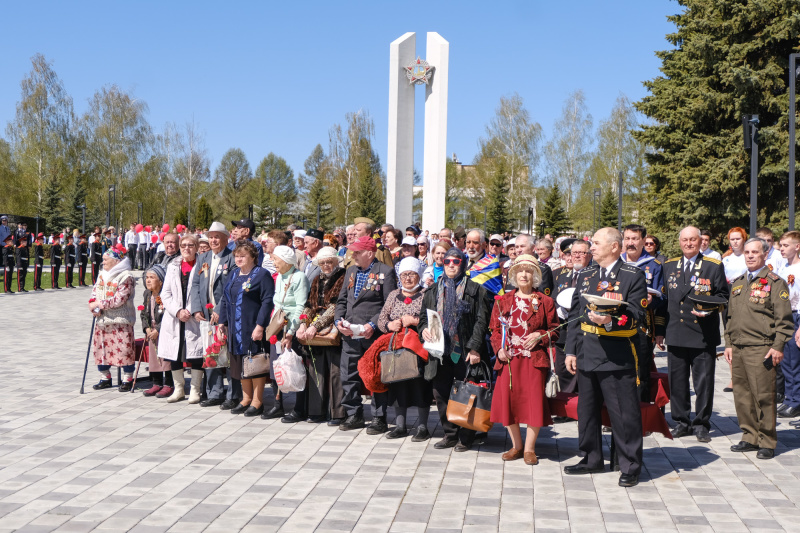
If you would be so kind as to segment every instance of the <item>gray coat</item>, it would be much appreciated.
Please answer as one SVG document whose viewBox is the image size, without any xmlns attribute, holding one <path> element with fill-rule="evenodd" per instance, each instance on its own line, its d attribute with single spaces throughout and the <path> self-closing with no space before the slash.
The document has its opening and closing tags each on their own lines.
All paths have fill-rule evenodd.
<svg viewBox="0 0 800 533">
<path fill-rule="evenodd" d="M 192 284 L 190 291 L 189 308 L 190 313 L 202 312 L 206 319 L 210 318 L 211 311 L 205 307 L 209 302 L 209 284 L 213 283 L 214 298 L 217 303 L 213 311 L 218 313 L 223 294 L 223 290 L 229 274 L 236 268 L 234 255 L 230 249 L 226 248 L 221 251 L 219 266 L 215 272 L 209 271 L 213 256 L 213 252 L 209 251 L 197 256 Z M 209 265 L 204 269 L 202 265 Z"/>
</svg>

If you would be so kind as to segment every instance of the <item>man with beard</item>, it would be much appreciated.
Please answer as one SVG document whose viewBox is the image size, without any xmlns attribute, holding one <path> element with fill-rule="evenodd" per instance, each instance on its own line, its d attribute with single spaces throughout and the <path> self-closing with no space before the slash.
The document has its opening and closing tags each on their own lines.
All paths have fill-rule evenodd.
<svg viewBox="0 0 800 533">
<path fill-rule="evenodd" d="M 505 293 L 502 275 L 497 258 L 485 252 L 487 243 L 485 233 L 479 229 L 472 229 L 467 233 L 466 240 L 466 253 L 468 257 L 468 274 L 470 279 L 485 287 L 488 300 L 487 305 L 491 308 L 494 304 L 493 299 L 495 295 L 501 295 Z"/>
<path fill-rule="evenodd" d="M 630 224 L 623 229 L 623 247 L 625 252 L 620 258 L 627 263 L 638 268 L 644 272 L 648 290 L 645 325 L 648 332 L 639 330 L 638 343 L 640 347 L 638 370 L 640 383 L 639 387 L 640 399 L 646 402 L 650 402 L 650 375 L 655 341 L 657 337 L 662 340 L 658 347 L 663 348 L 663 338 L 665 334 L 666 322 L 666 310 L 662 305 L 666 298 L 662 266 L 661 262 L 644 250 L 644 243 L 647 232 L 643 226 L 635 224 Z"/>
<path fill-rule="evenodd" d="M 553 273 L 548 265 L 539 261 L 539 266 L 542 276 L 542 281 L 537 289 L 547 296 L 551 296 L 554 288 L 554 278 Z M 532 236 L 523 233 L 516 237 L 515 242 L 516 255 L 519 256 L 525 254 L 534 255 L 534 240 Z M 506 278 L 504 288 L 511 291 L 513 288 Z"/>
</svg>

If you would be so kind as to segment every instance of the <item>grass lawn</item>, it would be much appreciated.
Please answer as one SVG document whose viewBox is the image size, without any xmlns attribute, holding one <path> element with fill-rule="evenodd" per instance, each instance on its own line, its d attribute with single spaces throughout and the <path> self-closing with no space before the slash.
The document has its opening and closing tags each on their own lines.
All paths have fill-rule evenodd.
<svg viewBox="0 0 800 533">
<path fill-rule="evenodd" d="M 50 267 L 46 265 L 43 270 L 41 286 L 44 290 L 52 290 Z M 26 277 L 25 289 L 29 291 L 33 290 L 34 273 L 30 269 Z M 66 287 L 65 271 L 62 265 L 59 277 L 59 287 Z M 12 292 L 17 292 L 17 271 L 15 270 L 13 275 L 12 288 Z M 78 271 L 76 267 L 73 274 L 73 285 L 78 287 Z M 87 270 L 85 277 L 85 282 L 91 286 L 91 271 Z M 0 279 L 4 279 L 4 271 L 0 269 Z M 0 290 L 5 286 L 0 282 Z"/>
</svg>

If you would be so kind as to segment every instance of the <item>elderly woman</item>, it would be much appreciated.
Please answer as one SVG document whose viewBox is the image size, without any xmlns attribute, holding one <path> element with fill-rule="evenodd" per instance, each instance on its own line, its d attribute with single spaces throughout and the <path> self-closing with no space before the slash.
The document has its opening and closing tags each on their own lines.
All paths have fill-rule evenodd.
<svg viewBox="0 0 800 533">
<path fill-rule="evenodd" d="M 423 267 L 429 267 L 433 265 L 433 257 L 430 248 L 430 242 L 427 237 L 423 236 L 419 236 L 417 239 L 417 256 L 422 263 L 423 263 Z"/>
<path fill-rule="evenodd" d="M 273 309 L 274 284 L 272 276 L 267 269 L 256 265 L 259 252 L 251 240 L 238 240 L 234 252 L 236 268 L 229 274 L 223 292 L 219 315 L 219 322 L 226 330 L 228 341 L 228 352 L 230 356 L 229 379 L 241 380 L 242 400 L 237 406 L 231 409 L 231 413 L 237 415 L 243 413 L 247 418 L 263 414 L 262 394 L 269 372 L 243 377 L 243 357 L 249 354 L 263 353 L 264 331 Z"/>
<path fill-rule="evenodd" d="M 198 238 L 198 254 L 202 254 L 211 250 L 209 240 L 204 234 Z"/>
<path fill-rule="evenodd" d="M 175 391 L 170 362 L 159 357 L 157 349 L 160 329 L 164 313 L 164 307 L 161 297 L 161 292 L 166 273 L 163 266 L 155 264 L 145 272 L 145 285 L 147 289 L 144 295 L 144 302 L 140 309 L 141 324 L 149 347 L 149 352 L 148 368 L 153 384 L 151 388 L 143 392 L 144 396 L 162 398 L 168 397 Z"/>
<path fill-rule="evenodd" d="M 98 390 L 112 387 L 110 366 L 122 367 L 123 375 L 119 388 L 120 392 L 130 391 L 132 387 L 134 367 L 134 327 L 136 319 L 134 304 L 135 281 L 131 274 L 131 263 L 124 255 L 126 251 L 122 245 L 117 245 L 103 253 L 103 268 L 93 289 L 88 304 L 89 309 L 96 318 L 92 342 L 92 351 L 101 379 L 93 388 Z"/>
<path fill-rule="evenodd" d="M 559 325 L 553 300 L 535 289 L 541 282 L 541 272 L 536 257 L 525 254 L 516 258 L 509 271 L 509 282 L 517 288 L 499 297 L 493 309 L 490 325 L 492 346 L 497 354 L 496 368 L 498 375 L 492 400 L 491 421 L 505 425 L 512 440 L 512 448 L 501 456 L 504 462 L 523 458 L 527 465 L 535 465 L 539 462 L 534 450 L 540 427 L 552 424 L 545 388 L 550 362 L 547 349 L 558 337 L 557 331 L 548 332 Z M 523 446 L 520 430 L 520 423 L 527 425 L 527 437 Z"/>
<path fill-rule="evenodd" d="M 471 449 L 475 436 L 475 431 L 464 429 L 448 421 L 446 414 L 448 401 L 454 380 L 466 378 L 469 366 L 490 361 L 485 340 L 489 318 L 486 289 L 466 276 L 467 258 L 456 246 L 446 252 L 443 262 L 444 274 L 435 285 L 425 292 L 418 327 L 422 341 L 432 340 L 427 321 L 427 309 L 437 311 L 442 320 L 445 347 L 442 361 L 432 382 L 434 395 L 445 437 L 434 445 L 435 449 L 454 447 L 458 453 Z"/>
<path fill-rule="evenodd" d="M 305 408 L 310 422 L 324 422 L 330 412 L 330 426 L 338 425 L 346 418 L 346 413 L 341 404 L 343 393 L 339 366 L 341 350 L 340 346 L 310 346 L 311 341 L 318 336 L 325 336 L 335 331 L 334 324 L 335 305 L 343 284 L 345 270 L 339 266 L 338 256 L 334 247 L 323 247 L 312 261 L 321 268 L 320 275 L 313 280 L 306 306 L 301 316 L 302 322 L 296 333 L 296 337 L 302 346 L 301 350 L 311 366 L 307 390 Z"/>
<path fill-rule="evenodd" d="M 168 263 L 161 299 L 166 312 L 163 318 L 158 343 L 158 355 L 164 359 L 169 360 L 175 389 L 167 400 L 170 404 L 185 399 L 184 362 L 191 365 L 191 390 L 189 403 L 200 403 L 203 374 L 202 364 L 203 346 L 198 323 L 189 310 L 189 295 L 193 277 L 198 245 L 198 238 L 190 233 L 180 238 L 179 245 L 180 255 Z"/>
<path fill-rule="evenodd" d="M 291 348 L 294 335 L 300 324 L 300 316 L 303 312 L 309 293 L 309 283 L 305 274 L 297 269 L 297 256 L 293 250 L 287 246 L 280 245 L 275 247 L 272 254 L 272 258 L 278 273 L 275 283 L 274 312 L 282 309 L 286 315 L 286 324 L 277 337 L 277 342 L 270 345 L 270 355 L 273 379 L 271 384 L 275 399 L 273 407 L 267 412 L 262 414 L 262 419 L 271 419 L 281 417 L 283 423 L 293 423 L 306 420 L 304 391 L 297 394 L 294 410 L 287 415 L 284 414 L 283 397 L 274 378 L 274 362 L 282 351 Z"/>
<path fill-rule="evenodd" d="M 443 262 L 446 252 L 453 246 L 446 240 L 442 240 L 435 244 L 432 252 L 433 264 L 425 269 L 423 276 L 423 283 L 426 288 L 431 286 L 436 282 L 438 282 L 444 271 Z"/>
<path fill-rule="evenodd" d="M 417 328 L 424 295 L 419 284 L 420 279 L 419 272 L 421 265 L 417 258 L 407 257 L 398 264 L 401 288 L 390 293 L 382 310 L 377 324 L 381 332 L 403 332 L 404 328 L 410 328 L 410 334 L 418 335 Z M 388 403 L 394 406 L 396 417 L 396 427 L 386 435 L 387 439 L 403 438 L 409 434 L 406 425 L 407 411 L 409 407 L 417 407 L 418 419 L 412 442 L 419 442 L 427 440 L 431 437 L 427 427 L 428 417 L 433 393 L 431 385 L 422 377 L 423 367 L 423 359 L 417 358 L 421 377 L 388 384 Z"/>
</svg>

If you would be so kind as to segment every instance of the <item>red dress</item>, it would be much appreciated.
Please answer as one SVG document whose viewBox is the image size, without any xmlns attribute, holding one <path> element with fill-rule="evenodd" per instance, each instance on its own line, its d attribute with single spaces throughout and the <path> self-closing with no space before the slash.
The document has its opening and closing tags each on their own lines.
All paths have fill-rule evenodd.
<svg viewBox="0 0 800 533">
<path fill-rule="evenodd" d="M 506 350 L 511 357 L 509 364 L 498 362 L 495 368 L 498 372 L 491 406 L 491 421 L 504 425 L 525 424 L 530 427 L 541 427 L 553 424 L 544 390 L 550 364 L 546 348 L 558 338 L 558 330 L 552 332 L 549 339 L 545 335 L 531 351 L 523 348 L 524 339 L 533 332 L 543 334 L 559 325 L 553 299 L 535 290 L 530 299 L 518 296 L 516 290 L 497 299 L 493 310 L 490 324 L 492 345 L 496 353 L 502 347 L 502 317 L 508 325 L 506 336 Z"/>
</svg>

